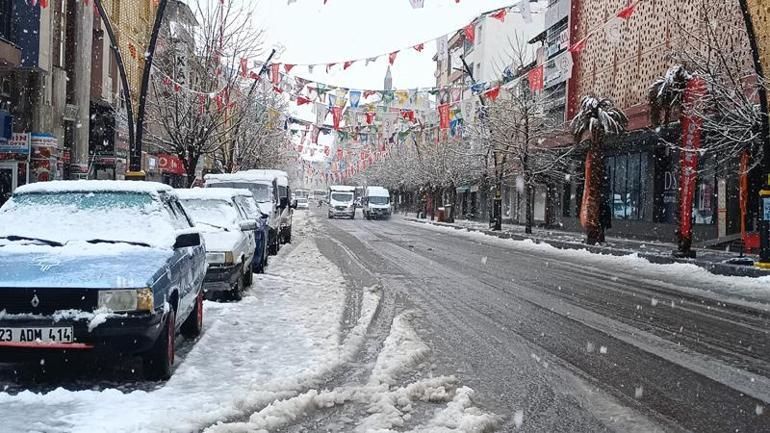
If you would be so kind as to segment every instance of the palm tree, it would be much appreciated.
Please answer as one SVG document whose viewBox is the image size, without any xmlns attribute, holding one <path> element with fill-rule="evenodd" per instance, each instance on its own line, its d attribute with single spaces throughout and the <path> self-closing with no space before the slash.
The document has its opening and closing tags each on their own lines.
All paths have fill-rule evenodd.
<svg viewBox="0 0 770 433">
<path fill-rule="evenodd" d="M 623 133 L 628 123 L 627 117 L 620 109 L 616 108 L 611 100 L 592 96 L 585 96 L 581 99 L 580 110 L 573 119 L 571 123 L 571 128 L 577 144 L 581 143 L 586 134 L 590 135 L 585 165 L 585 185 L 580 214 L 581 224 L 586 232 L 586 243 L 593 245 L 602 240 L 604 226 L 601 216 L 603 203 L 602 196 L 604 177 L 604 142 L 606 137 Z"/>
<path fill-rule="evenodd" d="M 652 126 L 669 124 L 673 113 L 677 113 L 681 125 L 684 125 L 685 109 L 685 102 L 692 93 L 688 93 L 688 87 L 695 76 L 682 65 L 674 65 L 668 69 L 665 76 L 655 81 L 649 90 L 648 99 Z M 678 209 L 679 216 L 677 219 L 678 223 L 677 236 L 678 250 L 673 253 L 678 256 L 694 257 L 691 247 L 692 241 L 692 228 L 687 229 L 682 226 L 682 217 L 691 218 L 691 209 L 683 209 L 681 205 Z M 691 203 L 694 189 L 690 188 L 682 188 L 680 184 L 680 194 L 689 194 L 691 197 L 679 197 L 679 203 Z M 684 140 L 684 130 L 681 136 Z"/>
<path fill-rule="evenodd" d="M 670 123 L 671 113 L 681 113 L 683 105 L 683 98 L 687 85 L 694 76 L 683 65 L 676 65 L 669 68 L 665 75 L 653 83 L 649 90 L 648 97 L 648 103 L 650 107 L 650 112 L 651 122 L 654 126 Z"/>
</svg>

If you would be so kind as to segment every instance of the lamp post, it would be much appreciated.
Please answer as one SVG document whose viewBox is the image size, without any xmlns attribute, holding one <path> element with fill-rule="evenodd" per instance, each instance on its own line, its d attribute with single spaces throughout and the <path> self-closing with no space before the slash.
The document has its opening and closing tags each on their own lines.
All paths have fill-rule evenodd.
<svg viewBox="0 0 770 433">
<path fill-rule="evenodd" d="M 770 119 L 768 119 L 768 93 L 764 85 L 759 85 L 760 108 L 763 120 L 762 125 L 763 156 L 757 173 L 754 178 L 760 183 L 767 182 L 765 187 L 759 191 L 759 210 L 760 260 L 756 266 L 770 270 Z M 739 0 L 749 39 L 755 71 L 761 77 L 765 77 L 765 70 L 770 71 L 770 31 L 765 24 L 770 16 L 770 0 Z"/>
<path fill-rule="evenodd" d="M 495 178 L 494 181 L 495 188 L 492 212 L 490 223 L 492 230 L 498 231 L 502 231 L 502 177 L 499 171 L 503 169 L 499 164 L 497 149 L 493 149 L 493 156 Z M 475 85 L 476 83 L 473 73 L 466 61 L 464 56 L 460 56 L 464 68 L 472 83 Z M 486 113 L 486 101 L 480 93 L 479 98 L 484 116 Z M 483 122 L 484 117 L 482 117 Z"/>
</svg>

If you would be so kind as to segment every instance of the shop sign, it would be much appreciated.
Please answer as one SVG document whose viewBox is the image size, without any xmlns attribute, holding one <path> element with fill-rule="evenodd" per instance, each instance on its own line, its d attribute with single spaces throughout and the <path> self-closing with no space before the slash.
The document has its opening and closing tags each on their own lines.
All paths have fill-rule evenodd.
<svg viewBox="0 0 770 433">
<path fill-rule="evenodd" d="M 159 168 L 164 172 L 173 174 L 182 175 L 186 174 L 182 160 L 179 158 L 171 155 L 165 154 L 159 154 L 158 157 L 159 164 Z"/>
<path fill-rule="evenodd" d="M 49 134 L 33 133 L 31 136 L 31 146 L 34 148 L 46 147 L 50 147 L 54 148 L 58 147 L 58 142 L 57 138 Z"/>
<path fill-rule="evenodd" d="M 572 52 L 566 51 L 546 62 L 544 74 L 544 87 L 549 88 L 553 86 L 564 82 L 571 78 L 573 69 L 573 63 Z"/>
<path fill-rule="evenodd" d="M 764 221 L 770 221 L 770 197 L 767 197 L 763 198 L 763 217 Z"/>
<path fill-rule="evenodd" d="M 0 138 L 0 153 L 4 153 L 26 155 L 30 154 L 30 133 L 13 133 L 10 140 Z"/>
</svg>

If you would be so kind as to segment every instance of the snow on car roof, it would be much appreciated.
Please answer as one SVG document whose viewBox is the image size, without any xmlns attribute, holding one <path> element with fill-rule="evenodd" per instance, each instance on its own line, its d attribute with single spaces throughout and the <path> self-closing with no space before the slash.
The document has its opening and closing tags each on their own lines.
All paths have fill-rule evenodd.
<svg viewBox="0 0 770 433">
<path fill-rule="evenodd" d="M 389 192 L 386 188 L 377 186 L 372 186 L 367 188 L 366 192 L 368 197 L 369 196 L 389 197 Z"/>
<path fill-rule="evenodd" d="M 354 192 L 356 188 L 357 187 L 352 186 L 340 185 L 333 185 L 328 188 L 333 191 L 347 191 Z"/>
<path fill-rule="evenodd" d="M 219 174 L 208 174 L 204 176 L 206 183 L 229 182 L 237 181 L 248 182 L 267 182 L 271 183 L 275 177 L 275 176 L 259 173 L 252 173 L 248 170 L 243 172 Z"/>
<path fill-rule="evenodd" d="M 93 180 L 65 180 L 61 181 L 51 181 L 34 183 L 18 187 L 15 192 L 16 194 L 37 193 L 81 192 L 120 192 L 153 193 L 171 191 L 172 187 L 168 185 L 156 182 L 138 181 Z"/>
<path fill-rule="evenodd" d="M 179 199 L 184 200 L 192 199 L 211 200 L 223 200 L 228 201 L 237 196 L 246 196 L 251 197 L 253 196 L 251 192 L 245 189 L 225 188 L 196 188 L 192 189 L 176 189 L 175 192 Z"/>
<path fill-rule="evenodd" d="M 271 179 L 273 178 L 277 179 L 277 184 L 280 186 L 288 186 L 288 174 L 284 171 L 280 170 L 258 169 L 254 169 L 252 170 L 247 170 L 242 172 L 238 172 L 246 176 L 254 176 L 267 177 Z"/>
</svg>

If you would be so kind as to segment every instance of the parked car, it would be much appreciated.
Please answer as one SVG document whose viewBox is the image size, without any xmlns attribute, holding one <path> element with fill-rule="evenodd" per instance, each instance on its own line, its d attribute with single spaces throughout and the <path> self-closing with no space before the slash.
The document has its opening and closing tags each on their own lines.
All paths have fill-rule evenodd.
<svg viewBox="0 0 770 433">
<path fill-rule="evenodd" d="M 251 268 L 255 250 L 255 232 L 258 228 L 257 222 L 249 218 L 236 201 L 237 196 L 247 194 L 248 190 L 226 189 L 182 189 L 177 191 L 182 206 L 191 217 L 195 225 L 200 229 L 206 245 L 206 260 L 209 266 L 204 279 L 203 289 L 207 298 L 216 299 L 223 295 L 227 295 L 236 300 L 241 299 L 246 287 L 252 283 L 253 275 Z"/>
<path fill-rule="evenodd" d="M 282 172 L 271 170 L 248 170 L 235 173 L 219 174 L 209 174 L 205 176 L 205 188 L 242 188 L 251 191 L 262 213 L 267 214 L 269 230 L 268 241 L 268 255 L 276 255 L 280 248 L 281 243 L 291 242 L 292 207 L 289 201 L 288 177 Z"/>
<path fill-rule="evenodd" d="M 257 228 L 255 231 L 255 249 L 254 258 L 252 261 L 252 272 L 257 273 L 264 273 L 268 265 L 268 258 L 267 243 L 269 235 L 268 216 L 261 212 L 250 191 L 244 190 L 239 190 L 243 192 L 235 197 L 236 203 L 244 210 L 247 217 L 253 220 L 257 223 Z"/>
<path fill-rule="evenodd" d="M 19 187 L 8 202 L 0 209 L 0 312 L 0 360 L 12 360 L 32 356 L 38 359 L 46 353 L 79 351 L 88 352 L 104 351 L 143 356 L 145 376 L 152 379 L 167 379 L 171 375 L 175 352 L 174 339 L 178 331 L 190 337 L 201 333 L 203 314 L 202 285 L 206 271 L 205 249 L 201 237 L 169 186 L 150 182 L 104 181 L 52 181 Z"/>
<path fill-rule="evenodd" d="M 389 218 L 391 214 L 391 208 L 389 191 L 385 188 L 376 186 L 372 186 L 366 188 L 362 201 L 364 217 L 368 220 L 374 218 Z"/>
<path fill-rule="evenodd" d="M 309 204 L 308 199 L 303 197 L 300 197 L 296 199 L 296 209 L 301 209 L 305 210 L 309 209 Z"/>
<path fill-rule="evenodd" d="M 349 186 L 334 185 L 329 187 L 329 199 L 328 218 L 334 218 L 342 216 L 352 219 L 355 219 L 355 199 L 354 195 L 355 187 Z"/>
</svg>

